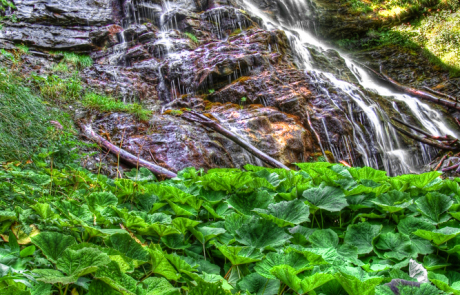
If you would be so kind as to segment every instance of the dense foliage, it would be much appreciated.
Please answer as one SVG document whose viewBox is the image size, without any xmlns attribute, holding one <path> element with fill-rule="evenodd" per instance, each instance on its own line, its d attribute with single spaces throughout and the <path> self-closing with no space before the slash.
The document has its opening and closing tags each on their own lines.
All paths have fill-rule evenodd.
<svg viewBox="0 0 460 295">
<path fill-rule="evenodd" d="M 191 168 L 181 171 L 175 179 L 159 182 L 147 169 L 133 170 L 122 179 L 110 179 L 105 176 L 92 174 L 76 166 L 69 165 L 63 169 L 36 168 L 18 163 L 3 164 L 0 171 L 0 229 L 4 242 L 0 247 L 0 293 L 5 294 L 160 294 L 327 294 L 393 294 L 388 283 L 392 280 L 393 287 L 399 288 L 400 294 L 460 294 L 460 274 L 457 270 L 460 233 L 460 188 L 457 180 L 441 180 L 438 172 L 390 177 L 383 172 L 369 168 L 352 168 L 322 162 L 298 164 L 299 171 L 270 169 L 247 165 L 244 171 L 236 169 L 215 169 L 204 173 Z"/>
</svg>

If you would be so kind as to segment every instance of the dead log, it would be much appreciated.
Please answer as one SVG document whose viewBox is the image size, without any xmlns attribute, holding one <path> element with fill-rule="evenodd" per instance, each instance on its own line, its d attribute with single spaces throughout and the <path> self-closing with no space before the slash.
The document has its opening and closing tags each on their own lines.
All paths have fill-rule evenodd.
<svg viewBox="0 0 460 295">
<path fill-rule="evenodd" d="M 444 99 L 424 91 L 406 86 L 399 83 L 383 73 L 380 67 L 380 73 L 367 66 L 360 64 L 372 72 L 381 79 L 391 84 L 397 89 L 402 92 L 415 97 L 433 102 L 437 104 L 441 105 L 458 110 L 460 110 L 460 104 L 455 101 L 455 102 Z"/>
<path fill-rule="evenodd" d="M 186 111 L 181 117 L 190 121 L 196 122 L 208 127 L 221 134 L 233 141 L 264 162 L 274 167 L 290 170 L 287 166 L 266 154 L 258 149 L 248 142 L 242 139 L 234 133 L 226 129 L 217 122 L 212 120 L 205 116 L 196 112 L 190 111 Z"/>
<path fill-rule="evenodd" d="M 458 149 L 460 148 L 447 145 L 440 143 L 434 142 L 426 138 L 421 137 L 411 133 L 401 128 L 390 122 L 391 125 L 399 132 L 419 142 L 421 142 L 439 149 L 446 150 L 450 150 L 455 151 L 460 150 Z"/>
<path fill-rule="evenodd" d="M 125 161 L 135 166 L 143 167 L 149 170 L 155 174 L 159 176 L 164 176 L 168 178 L 173 178 L 178 175 L 160 166 L 153 164 L 126 151 L 116 146 L 93 131 L 91 123 L 85 124 L 79 121 L 79 125 L 83 133 L 86 137 L 112 153 L 118 156 Z"/>
</svg>

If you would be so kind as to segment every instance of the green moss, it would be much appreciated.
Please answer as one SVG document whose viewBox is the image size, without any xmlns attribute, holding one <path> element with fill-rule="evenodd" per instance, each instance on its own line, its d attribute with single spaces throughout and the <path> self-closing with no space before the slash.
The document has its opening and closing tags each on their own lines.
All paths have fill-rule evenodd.
<svg viewBox="0 0 460 295">
<path fill-rule="evenodd" d="M 90 109 L 95 109 L 104 112 L 124 112 L 132 114 L 136 116 L 141 120 L 147 120 L 151 117 L 152 113 L 151 111 L 142 108 L 142 106 L 136 103 L 132 104 L 125 103 L 108 96 L 101 95 L 94 93 L 87 93 L 84 97 L 82 101 L 84 106 Z"/>
</svg>

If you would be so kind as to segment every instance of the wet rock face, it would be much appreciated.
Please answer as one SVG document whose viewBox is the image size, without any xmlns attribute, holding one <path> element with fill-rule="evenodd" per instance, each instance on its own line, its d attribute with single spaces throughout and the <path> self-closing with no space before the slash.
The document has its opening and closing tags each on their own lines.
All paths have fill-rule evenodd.
<svg viewBox="0 0 460 295">
<path fill-rule="evenodd" d="M 81 79 L 94 91 L 115 97 L 127 103 L 136 102 L 153 111 L 151 119 L 143 123 L 125 114 L 99 114 L 94 124 L 100 135 L 139 157 L 155 162 L 175 172 L 189 166 L 207 169 L 219 167 L 241 167 L 248 163 L 263 164 L 235 143 L 214 131 L 181 118 L 180 113 L 189 109 L 206 113 L 225 127 L 266 153 L 287 165 L 308 160 L 322 154 L 322 150 L 333 150 L 332 155 L 359 165 L 362 155 L 356 151 L 357 145 L 371 140 L 370 123 L 362 118 L 362 114 L 350 112 L 354 105 L 348 89 L 340 90 L 329 83 L 331 76 L 303 70 L 301 59 L 292 48 L 292 34 L 279 30 L 264 28 L 260 19 L 239 8 L 238 1 L 214 0 L 183 0 L 174 2 L 125 0 L 83 0 L 77 1 L 84 11 L 88 10 L 88 23 L 82 23 L 83 15 L 70 5 L 61 11 L 53 7 L 66 1 L 29 1 L 20 2 L 20 23 L 7 23 L 0 35 L 1 46 L 25 43 L 33 47 L 31 52 L 43 51 L 38 71 L 45 74 L 50 72 L 51 66 L 43 65 L 47 50 L 67 49 L 90 53 L 95 63 L 81 72 Z M 287 26 L 309 26 L 309 22 L 297 23 L 311 6 L 297 1 L 260 0 L 255 3 L 266 10 L 273 10 L 273 16 L 279 15 Z M 310 48 L 311 62 L 314 66 L 343 80 L 357 82 L 338 52 Z M 286 6 L 300 5 L 296 11 L 300 15 L 289 17 L 285 15 L 290 8 Z M 380 151 L 370 147 L 371 152 L 376 154 Z"/>
<path fill-rule="evenodd" d="M 139 122 L 131 116 L 122 114 L 110 114 L 108 115 L 100 115 L 94 122 L 95 129 L 103 136 L 123 148 L 140 157 L 158 164 L 173 171 L 178 171 L 187 167 L 192 167 L 208 169 L 222 167 L 236 167 L 240 168 L 249 163 L 264 165 L 261 162 L 232 141 L 221 135 L 196 124 L 191 123 L 173 115 L 157 115 L 147 122 Z M 296 122 L 297 118 L 280 112 L 274 108 L 267 108 L 255 105 L 245 108 L 232 104 L 213 104 L 209 111 L 211 115 L 219 120 L 224 127 L 235 132 L 241 137 L 249 141 L 262 151 L 286 163 L 292 163 L 305 160 L 312 152 L 310 147 L 314 145 L 311 141 L 309 132 Z"/>
<path fill-rule="evenodd" d="M 53 24 L 61 26 L 74 26 L 78 25 L 89 26 L 99 26 L 114 23 L 113 5 L 112 0 L 13 0 L 17 9 L 16 14 L 18 20 L 29 23 L 40 24 Z"/>
</svg>

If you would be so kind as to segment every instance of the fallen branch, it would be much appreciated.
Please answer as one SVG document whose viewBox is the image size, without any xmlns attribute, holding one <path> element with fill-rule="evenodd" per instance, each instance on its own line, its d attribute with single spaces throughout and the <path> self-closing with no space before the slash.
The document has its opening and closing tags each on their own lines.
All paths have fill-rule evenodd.
<svg viewBox="0 0 460 295">
<path fill-rule="evenodd" d="M 441 166 L 447 157 L 447 155 L 444 155 L 439 163 L 434 170 L 435 171 L 437 171 Z"/>
<path fill-rule="evenodd" d="M 418 136 L 407 131 L 401 128 L 390 122 L 391 125 L 399 132 L 417 141 L 421 142 L 439 149 L 446 150 L 450 150 L 454 151 L 459 150 L 459 148 L 446 145 L 441 143 L 437 143 L 422 137 Z"/>
<path fill-rule="evenodd" d="M 447 107 L 455 109 L 460 110 L 460 106 L 459 103 L 447 100 L 434 95 L 427 92 L 423 91 L 403 85 L 399 83 L 383 73 L 380 67 L 380 73 L 367 66 L 363 65 L 362 66 L 371 71 L 381 79 L 389 83 L 393 86 L 400 91 L 409 95 L 433 102 Z M 458 101 L 454 98 L 453 99 L 454 101 Z"/>
<path fill-rule="evenodd" d="M 79 125 L 83 133 L 86 137 L 112 153 L 118 156 L 125 161 L 133 165 L 143 167 L 149 170 L 155 174 L 160 176 L 164 176 L 168 178 L 173 178 L 178 175 L 160 166 L 151 163 L 143 159 L 139 158 L 132 154 L 114 145 L 110 141 L 106 140 L 99 135 L 95 133 L 91 126 L 91 123 L 85 124 L 79 121 Z"/>
<path fill-rule="evenodd" d="M 413 130 L 426 136 L 426 137 L 434 140 L 443 141 L 447 142 L 450 146 L 451 145 L 457 142 L 458 140 L 449 135 L 443 136 L 434 136 L 427 132 L 419 128 L 409 124 L 397 118 L 393 117 L 391 119 Z"/>
<path fill-rule="evenodd" d="M 425 86 L 423 86 L 422 89 L 424 89 L 436 95 L 444 97 L 449 99 L 452 100 L 459 102 L 460 101 L 456 98 L 450 95 L 437 91 Z"/>
<path fill-rule="evenodd" d="M 239 136 L 223 127 L 217 122 L 212 120 L 201 114 L 191 111 L 186 111 L 181 117 L 190 121 L 197 122 L 203 125 L 212 129 L 228 138 L 233 141 L 264 162 L 274 167 L 281 168 L 288 170 L 291 170 L 282 163 L 271 157 L 266 154 L 258 149 L 248 142 L 240 138 Z"/>
</svg>

